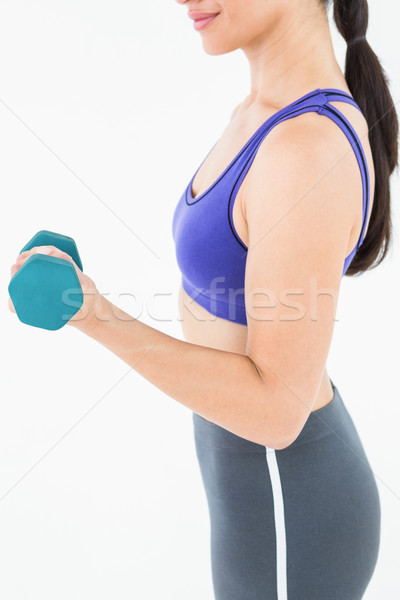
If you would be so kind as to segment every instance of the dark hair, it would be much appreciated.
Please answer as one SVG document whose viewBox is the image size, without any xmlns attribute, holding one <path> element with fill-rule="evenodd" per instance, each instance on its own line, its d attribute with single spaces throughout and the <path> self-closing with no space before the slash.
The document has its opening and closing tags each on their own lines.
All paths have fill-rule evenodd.
<svg viewBox="0 0 400 600">
<path fill-rule="evenodd" d="M 398 118 L 388 85 L 388 78 L 377 57 L 365 38 L 348 45 L 345 62 L 345 78 L 350 91 L 368 123 L 369 137 L 375 172 L 375 188 L 373 206 L 366 235 L 347 270 L 346 275 L 354 275 L 378 266 L 387 254 L 392 237 L 392 230 L 390 192 L 390 176 L 398 164 Z M 348 44 L 353 38 L 365 36 L 368 25 L 368 0 L 333 0 L 333 16 L 338 30 Z M 327 10 L 332 0 L 320 0 Z"/>
</svg>

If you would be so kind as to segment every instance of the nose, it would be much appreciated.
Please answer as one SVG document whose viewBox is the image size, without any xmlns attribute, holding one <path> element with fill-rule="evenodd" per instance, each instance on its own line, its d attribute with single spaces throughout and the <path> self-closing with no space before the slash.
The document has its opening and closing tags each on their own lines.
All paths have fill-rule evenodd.
<svg viewBox="0 0 400 600">
<path fill-rule="evenodd" d="M 187 0 L 177 0 L 175 1 L 179 4 L 185 4 L 189 1 Z"/>
</svg>

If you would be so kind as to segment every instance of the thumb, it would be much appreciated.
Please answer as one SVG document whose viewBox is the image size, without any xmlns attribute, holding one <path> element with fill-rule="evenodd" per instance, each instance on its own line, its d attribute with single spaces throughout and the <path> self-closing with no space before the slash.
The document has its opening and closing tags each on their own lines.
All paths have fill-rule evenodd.
<svg viewBox="0 0 400 600">
<path fill-rule="evenodd" d="M 14 306 L 10 297 L 8 299 L 8 307 L 11 312 L 16 313 Z"/>
</svg>

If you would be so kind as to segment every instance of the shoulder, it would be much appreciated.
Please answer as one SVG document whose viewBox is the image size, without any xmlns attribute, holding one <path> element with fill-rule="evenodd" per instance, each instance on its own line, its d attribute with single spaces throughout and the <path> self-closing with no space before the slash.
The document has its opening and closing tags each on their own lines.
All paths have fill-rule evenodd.
<svg viewBox="0 0 400 600">
<path fill-rule="evenodd" d="M 260 144 L 246 177 L 242 200 L 246 220 L 259 219 L 262 215 L 269 220 L 276 218 L 299 205 L 294 213 L 300 218 L 307 219 L 311 214 L 316 224 L 318 219 L 332 219 L 349 232 L 354 222 L 355 214 L 354 192 L 361 183 L 356 158 L 340 128 L 333 121 L 321 117 L 318 113 L 308 112 L 291 119 L 286 120 L 273 127 Z"/>
<path fill-rule="evenodd" d="M 334 160 L 343 157 L 343 153 L 349 150 L 348 141 L 339 127 L 330 119 L 322 116 L 315 112 L 307 112 L 277 123 L 273 127 L 263 139 L 257 151 L 260 161 L 268 157 L 268 161 L 276 164 L 280 161 L 293 168 L 299 165 L 309 165 L 307 171 L 313 171 L 328 162 L 333 166 Z"/>
</svg>

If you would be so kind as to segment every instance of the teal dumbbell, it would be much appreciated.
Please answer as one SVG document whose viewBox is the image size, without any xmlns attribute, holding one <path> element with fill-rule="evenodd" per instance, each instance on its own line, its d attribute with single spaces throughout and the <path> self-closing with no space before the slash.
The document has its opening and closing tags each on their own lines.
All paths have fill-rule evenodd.
<svg viewBox="0 0 400 600">
<path fill-rule="evenodd" d="M 32 326 L 50 330 L 57 330 L 64 326 L 83 305 L 83 292 L 74 266 L 70 261 L 43 254 L 33 254 L 14 275 L 9 283 L 8 291 L 18 317 L 21 322 Z M 83 270 L 81 261 L 75 241 L 70 237 L 49 231 L 41 230 L 21 249 L 20 253 L 30 250 L 37 246 L 54 246 L 69 255 L 80 269 Z"/>
</svg>

